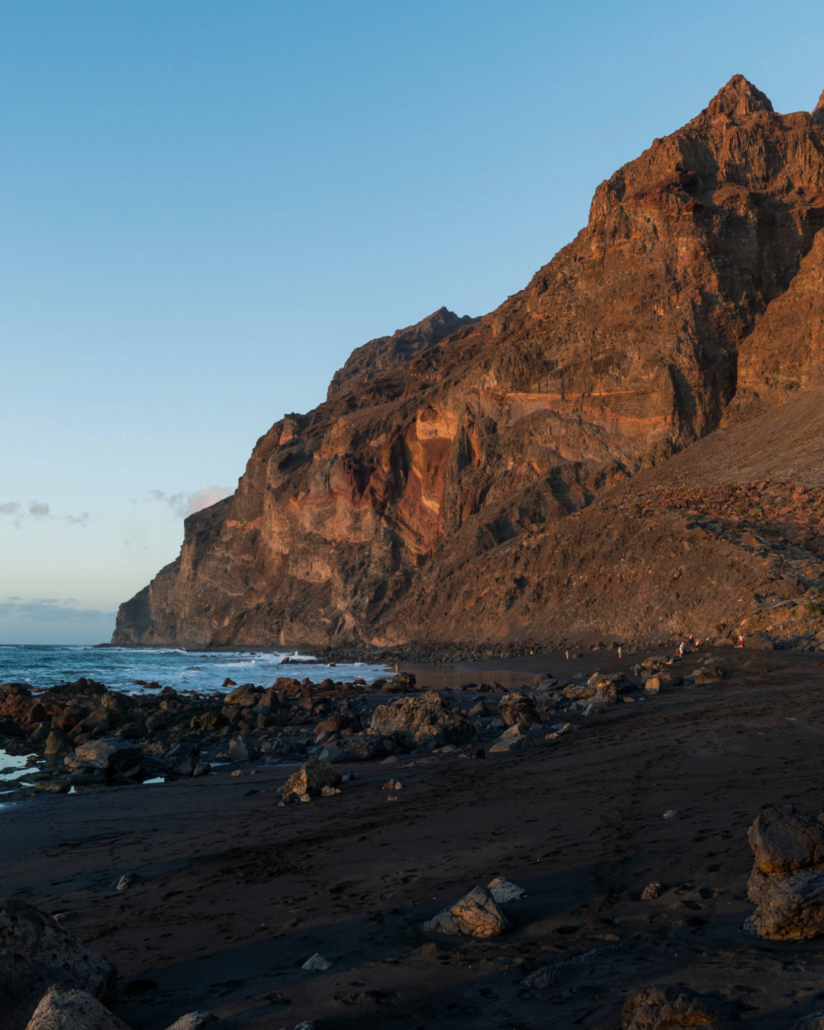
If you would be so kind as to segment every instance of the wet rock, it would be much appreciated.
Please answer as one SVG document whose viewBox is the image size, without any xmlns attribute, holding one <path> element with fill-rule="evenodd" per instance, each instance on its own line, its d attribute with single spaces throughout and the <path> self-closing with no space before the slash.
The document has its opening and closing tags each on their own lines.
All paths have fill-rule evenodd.
<svg viewBox="0 0 824 1030">
<path fill-rule="evenodd" d="M 729 1022 L 740 1022 L 740 1005 L 717 994 L 702 994 L 688 988 L 668 985 L 664 986 L 651 986 L 631 993 L 622 1010 L 621 1030 L 684 1030 L 688 1027 L 702 1026 L 707 1030 L 723 1030 Z"/>
<path fill-rule="evenodd" d="M 140 764 L 143 756 L 141 749 L 116 737 L 107 737 L 102 739 L 88 742 L 81 745 L 71 754 L 64 759 L 65 767 L 71 771 L 85 769 L 100 769 L 110 774 L 123 772 Z"/>
<path fill-rule="evenodd" d="M 207 776 L 211 774 L 212 768 L 209 762 L 198 762 L 193 771 L 193 777 L 197 778 Z"/>
<path fill-rule="evenodd" d="M 315 953 L 304 963 L 301 968 L 308 971 L 313 971 L 322 972 L 332 968 L 333 963 L 318 953 Z"/>
<path fill-rule="evenodd" d="M 84 991 L 107 1003 L 115 999 L 116 985 L 116 971 L 113 965 L 96 952 L 88 948 L 50 918 L 34 907 L 19 901 L 0 900 L 0 1012 L 3 1016 L 3 1030 L 18 1030 L 24 1026 L 48 988 L 55 984 Z"/>
<path fill-rule="evenodd" d="M 320 795 L 322 788 L 326 786 L 336 787 L 340 782 L 340 777 L 328 757 L 311 757 L 301 768 L 288 779 L 282 790 L 283 797 L 293 792 L 298 794 L 302 799 L 304 795 L 310 797 Z"/>
<path fill-rule="evenodd" d="M 251 707 L 255 705 L 260 697 L 263 693 L 263 688 L 250 683 L 239 686 L 225 697 L 225 705 L 235 705 L 243 707 Z"/>
<path fill-rule="evenodd" d="M 527 896 L 526 890 L 509 881 L 499 876 L 487 885 L 490 893 L 497 904 L 504 904 L 513 902 Z"/>
<path fill-rule="evenodd" d="M 402 782 L 397 779 L 391 779 L 384 783 L 381 789 L 386 791 L 387 790 L 394 791 L 399 790 L 404 788 Z"/>
<path fill-rule="evenodd" d="M 74 748 L 73 740 L 66 734 L 59 730 L 52 729 L 47 738 L 45 744 L 44 753 L 46 757 L 53 757 L 70 753 Z"/>
<path fill-rule="evenodd" d="M 439 932 L 452 935 L 460 934 L 477 937 L 492 937 L 501 935 L 510 925 L 489 890 L 482 886 L 477 886 L 453 905 L 444 909 L 423 925 L 423 929 L 429 932 Z"/>
<path fill-rule="evenodd" d="M 374 732 L 389 736 L 400 746 L 410 750 L 425 747 L 437 747 L 447 744 L 463 744 L 475 739 L 476 732 L 473 726 L 449 710 L 441 696 L 433 692 L 428 692 L 417 698 L 405 698 L 388 705 L 377 706 L 373 714 L 371 727 Z"/>
<path fill-rule="evenodd" d="M 26 1027 L 26 1030 L 128 1030 L 127 1026 L 107 1009 L 94 996 L 84 991 L 55 985 L 50 987 L 39 1003 Z"/>
</svg>

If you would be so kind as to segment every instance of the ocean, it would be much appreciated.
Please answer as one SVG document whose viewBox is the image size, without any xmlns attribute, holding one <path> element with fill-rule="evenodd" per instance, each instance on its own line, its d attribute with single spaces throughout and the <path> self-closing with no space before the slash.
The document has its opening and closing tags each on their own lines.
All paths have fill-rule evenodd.
<svg viewBox="0 0 824 1030">
<path fill-rule="evenodd" d="M 110 688 L 139 693 L 144 692 L 135 680 L 153 681 L 176 689 L 202 692 L 233 689 L 222 685 L 227 677 L 237 684 L 251 683 L 268 688 L 280 675 L 301 679 L 308 677 L 316 682 L 328 678 L 338 681 L 350 681 L 360 678 L 369 683 L 387 674 L 387 667 L 359 663 L 328 665 L 312 661 L 310 656 L 286 652 L 191 652 L 173 648 L 139 649 L 113 647 L 26 645 L 0 645 L 0 682 L 22 682 L 43 688 L 85 677 L 101 682 Z"/>
</svg>

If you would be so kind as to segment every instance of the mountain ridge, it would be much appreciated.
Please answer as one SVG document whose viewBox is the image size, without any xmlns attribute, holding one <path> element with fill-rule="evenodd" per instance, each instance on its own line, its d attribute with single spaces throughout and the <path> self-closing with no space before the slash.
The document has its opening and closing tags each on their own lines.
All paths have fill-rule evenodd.
<svg viewBox="0 0 824 1030">
<path fill-rule="evenodd" d="M 443 325 L 406 329 L 409 346 L 392 349 L 385 336 L 355 351 L 323 404 L 305 415 L 286 416 L 258 441 L 235 496 L 186 520 L 182 554 L 120 610 L 113 643 L 174 643 L 188 646 L 298 644 L 320 647 L 354 640 L 394 644 L 415 639 L 515 639 L 526 626 L 510 616 L 522 577 L 503 558 L 484 619 L 469 626 L 451 606 L 431 601 L 450 576 L 466 591 L 488 589 L 476 581 L 482 565 L 558 528 L 616 486 L 663 462 L 724 426 L 746 421 L 823 382 L 821 286 L 824 254 L 824 122 L 809 112 L 777 115 L 767 97 L 741 76 L 734 76 L 698 116 L 617 171 L 595 191 L 587 226 L 519 291 L 492 312 L 434 340 Z M 546 603 L 547 641 L 579 632 L 584 616 L 559 593 Z M 619 524 L 604 509 L 600 526 L 593 515 L 580 516 L 590 536 L 575 544 L 582 563 L 615 560 L 598 553 L 599 537 Z M 553 580 L 552 555 L 543 551 L 531 578 Z M 681 631 L 691 619 L 674 612 L 660 623 L 669 632 Z"/>
</svg>

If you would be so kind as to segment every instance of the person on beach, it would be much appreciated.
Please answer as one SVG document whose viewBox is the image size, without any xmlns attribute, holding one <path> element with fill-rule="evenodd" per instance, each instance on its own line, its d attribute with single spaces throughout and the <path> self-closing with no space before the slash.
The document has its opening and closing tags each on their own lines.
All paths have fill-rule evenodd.
<svg viewBox="0 0 824 1030">
<path fill-rule="evenodd" d="M 739 648 L 743 648 L 744 644 L 744 636 L 741 634 L 739 634 L 738 641 L 738 646 Z"/>
<path fill-rule="evenodd" d="M 618 647 L 618 656 L 620 660 L 622 657 L 622 647 L 620 644 Z"/>
<path fill-rule="evenodd" d="M 682 659 L 684 657 L 685 649 L 685 645 L 683 641 L 679 644 L 679 655 Z"/>
</svg>

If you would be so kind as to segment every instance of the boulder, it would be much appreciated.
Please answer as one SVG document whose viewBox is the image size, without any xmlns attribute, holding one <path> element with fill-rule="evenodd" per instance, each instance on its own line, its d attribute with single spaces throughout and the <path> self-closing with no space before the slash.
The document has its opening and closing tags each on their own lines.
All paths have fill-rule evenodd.
<svg viewBox="0 0 824 1030">
<path fill-rule="evenodd" d="M 99 1002 L 93 995 L 81 990 L 53 985 L 39 1002 L 25 1030 L 128 1030 L 127 1026 Z"/>
<path fill-rule="evenodd" d="M 0 900 L 0 1011 L 3 1017 L 3 1030 L 22 1030 L 48 988 L 55 984 L 87 992 L 105 1003 L 113 1001 L 116 995 L 116 971 L 113 965 L 96 952 L 88 948 L 49 917 L 34 907 L 19 901 Z"/>
<path fill-rule="evenodd" d="M 288 779 L 282 790 L 283 797 L 293 792 L 301 797 L 308 795 L 310 797 L 320 795 L 323 787 L 329 786 L 334 787 L 340 783 L 340 777 L 328 757 L 317 757 L 313 756 L 295 773 Z"/>
<path fill-rule="evenodd" d="M 63 761 L 70 772 L 82 769 L 99 769 L 111 774 L 119 773 L 140 765 L 143 757 L 141 749 L 117 737 L 107 737 L 102 739 L 91 741 L 81 745 Z"/>
<path fill-rule="evenodd" d="M 257 687 L 253 684 L 249 683 L 240 686 L 233 690 L 224 699 L 226 705 L 235 705 L 243 707 L 252 707 L 257 704 L 260 697 L 264 692 L 262 687 Z"/>
<path fill-rule="evenodd" d="M 430 932 L 439 932 L 452 935 L 460 934 L 477 937 L 493 937 L 501 935 L 510 925 L 488 889 L 482 886 L 477 886 L 453 905 L 444 909 L 423 925 L 423 929 Z"/>
<path fill-rule="evenodd" d="M 527 729 L 542 722 L 540 716 L 535 709 L 533 699 L 525 695 L 515 693 L 504 696 L 501 701 L 499 707 L 499 713 L 507 726 L 519 725 L 522 729 Z"/>
<path fill-rule="evenodd" d="M 773 940 L 810 940 L 824 933 L 824 870 L 804 870 L 784 879 L 765 878 L 757 894 L 758 905 L 754 913 L 744 924 L 744 928 L 762 938 Z"/>
<path fill-rule="evenodd" d="M 684 987 L 666 985 L 662 986 L 651 986 L 631 993 L 622 1010 L 621 1024 L 622 1030 L 684 1030 L 688 1027 L 702 1027 L 706 1030 L 722 1030 L 730 1023 L 740 1022 L 740 1005 L 717 994 L 703 994 Z"/>
<path fill-rule="evenodd" d="M 785 876 L 824 863 L 824 816 L 813 817 L 790 804 L 779 806 L 770 805 L 764 808 L 748 830 L 748 840 L 754 854 L 756 867 L 764 874 Z"/>
<path fill-rule="evenodd" d="M 67 754 L 73 750 L 73 743 L 70 737 L 60 730 L 52 729 L 46 740 L 44 753 L 46 757 L 51 757 Z"/>
<path fill-rule="evenodd" d="M 596 692 L 596 688 L 591 686 L 588 684 L 570 684 L 564 688 L 563 693 L 566 698 L 570 700 L 581 700 L 590 698 L 595 696 Z"/>
<path fill-rule="evenodd" d="M 504 904 L 519 900 L 527 895 L 526 890 L 501 877 L 494 879 L 487 885 L 491 895 L 495 902 L 499 904 Z"/>
<path fill-rule="evenodd" d="M 449 710 L 441 696 L 432 692 L 428 692 L 417 698 L 403 698 L 389 705 L 378 706 L 373 713 L 371 728 L 375 732 L 389 736 L 400 746 L 410 750 L 424 747 L 433 748 L 448 744 L 461 745 L 475 739 L 476 731 L 472 725 Z"/>
<path fill-rule="evenodd" d="M 198 765 L 200 750 L 198 745 L 187 743 L 180 743 L 170 750 L 166 758 L 166 771 L 173 776 L 192 776 Z"/>
<path fill-rule="evenodd" d="M 258 756 L 258 750 L 245 738 L 241 737 L 231 741 L 229 748 L 229 756 L 231 761 L 241 763 L 254 761 Z"/>
<path fill-rule="evenodd" d="M 326 753 L 331 761 L 338 762 L 364 761 L 384 758 L 393 753 L 396 746 L 391 737 L 386 737 L 380 734 L 370 734 L 362 733 L 338 739 L 326 746 Z"/>
<path fill-rule="evenodd" d="M 807 940 L 824 933 L 824 816 L 812 816 L 791 805 L 776 806 L 770 805 L 764 808 L 749 829 L 748 838 L 755 860 L 748 882 L 748 898 L 757 908 L 745 924 L 745 928 L 763 938 L 775 940 Z"/>
</svg>

